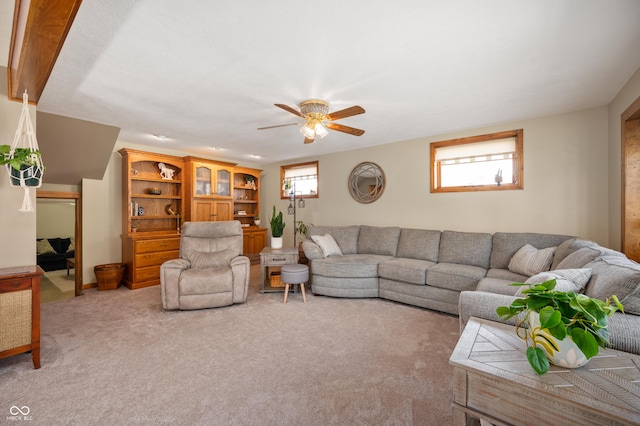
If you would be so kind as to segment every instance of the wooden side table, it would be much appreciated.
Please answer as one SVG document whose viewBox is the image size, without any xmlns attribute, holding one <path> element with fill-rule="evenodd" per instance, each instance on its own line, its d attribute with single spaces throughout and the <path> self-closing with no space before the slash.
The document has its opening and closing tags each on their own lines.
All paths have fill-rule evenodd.
<svg viewBox="0 0 640 426">
<path fill-rule="evenodd" d="M 39 266 L 23 266 L 25 267 L 5 268 L 0 268 L 0 359 L 22 353 L 31 352 L 34 368 L 40 368 L 40 279 L 44 272 Z"/>
<path fill-rule="evenodd" d="M 70 269 L 75 269 L 75 258 L 67 258 L 66 261 L 67 272 L 67 276 L 71 275 L 70 274 Z"/>
<path fill-rule="evenodd" d="M 531 425 L 545 424 L 564 425 L 640 425 L 640 389 L 637 384 L 640 380 L 640 356 L 611 349 L 602 350 L 583 367 L 575 369 L 566 369 L 554 366 L 544 375 L 537 376 L 526 359 L 524 341 L 516 336 L 514 327 L 499 323 L 475 318 L 471 318 L 467 324 L 450 359 L 450 363 L 454 368 L 453 399 L 453 425 L 468 425 L 474 417 L 494 424 Z"/>
<path fill-rule="evenodd" d="M 268 272 L 270 267 L 276 267 L 289 264 L 298 264 L 298 252 L 297 248 L 288 248 L 274 249 L 270 247 L 266 247 L 260 251 L 261 283 L 261 293 L 274 292 L 282 292 L 286 289 L 283 287 L 273 287 L 269 284 L 265 286 L 265 282 L 269 279 Z"/>
</svg>

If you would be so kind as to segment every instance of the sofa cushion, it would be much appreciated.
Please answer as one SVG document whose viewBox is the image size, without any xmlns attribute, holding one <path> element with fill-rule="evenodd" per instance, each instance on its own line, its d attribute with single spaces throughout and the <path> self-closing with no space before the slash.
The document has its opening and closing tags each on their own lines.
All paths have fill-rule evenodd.
<svg viewBox="0 0 640 426">
<path fill-rule="evenodd" d="M 358 237 L 360 230 L 360 226 L 316 226 L 310 225 L 308 228 L 308 236 L 330 234 L 335 239 L 343 254 L 354 254 L 358 253 L 357 249 Z"/>
<path fill-rule="evenodd" d="M 633 307 L 634 303 L 635 293 L 640 285 L 640 264 L 628 259 L 622 255 L 608 255 L 599 257 L 585 266 L 592 269 L 592 275 L 585 289 L 585 294 L 590 297 L 605 300 L 613 295 L 617 296 L 627 311 L 625 303 L 630 296 L 628 303 L 631 303 L 631 309 L 636 312 Z"/>
<path fill-rule="evenodd" d="M 520 274 L 510 271 L 507 269 L 488 269 L 486 276 L 488 278 L 493 278 L 510 281 L 511 282 L 523 282 L 529 277 L 525 275 Z"/>
<path fill-rule="evenodd" d="M 496 278 L 485 277 L 479 281 L 478 285 L 475 291 L 480 291 L 514 296 L 520 287 L 511 285 L 515 281 Z"/>
<path fill-rule="evenodd" d="M 427 270 L 426 283 L 432 286 L 456 291 L 475 290 L 479 281 L 485 277 L 487 270 L 477 266 L 460 264 L 446 263 L 438 263 Z"/>
<path fill-rule="evenodd" d="M 556 278 L 556 284 L 555 291 L 572 292 L 580 293 L 582 291 L 589 280 L 592 272 L 590 268 L 582 268 L 580 269 L 567 269 L 542 272 L 531 277 L 524 282 L 527 284 L 539 284 Z M 527 286 L 519 286 L 515 295 L 520 297 L 523 296 L 523 290 L 527 289 Z"/>
<path fill-rule="evenodd" d="M 359 234 L 357 248 L 359 254 L 372 254 L 392 256 L 396 256 L 401 229 L 398 227 L 376 227 L 361 225 Z"/>
<path fill-rule="evenodd" d="M 319 259 L 324 257 L 323 253 L 320 247 L 311 239 L 305 239 L 302 243 L 302 248 L 306 257 L 310 260 Z"/>
<path fill-rule="evenodd" d="M 516 233 L 498 232 L 493 235 L 490 268 L 503 269 L 507 269 L 511 259 L 518 250 L 527 243 L 539 249 L 558 246 L 565 243 L 562 242 L 573 240 L 574 237 L 562 235 L 535 233 Z"/>
<path fill-rule="evenodd" d="M 324 257 L 334 256 L 338 256 L 342 255 L 342 251 L 333 237 L 329 234 L 322 235 L 315 235 L 311 236 L 312 240 L 319 246 L 322 251 Z"/>
<path fill-rule="evenodd" d="M 390 259 L 390 256 L 372 255 L 352 254 L 350 255 L 336 256 L 320 259 L 313 260 L 311 264 L 311 273 L 315 275 L 319 275 L 327 277 L 344 278 L 359 278 L 378 277 L 378 264 L 383 261 Z"/>
<path fill-rule="evenodd" d="M 531 276 L 544 271 L 548 271 L 551 265 L 556 247 L 552 247 L 541 249 L 537 249 L 530 244 L 526 244 L 516 252 L 509 263 L 508 269 L 513 272 L 529 276 Z"/>
<path fill-rule="evenodd" d="M 180 274 L 179 283 L 179 293 L 181 296 L 186 295 L 197 295 L 227 292 L 231 294 L 233 290 L 233 276 L 231 268 L 221 268 L 219 269 L 187 269 Z"/>
<path fill-rule="evenodd" d="M 236 257 L 236 253 L 232 250 L 225 250 L 214 252 L 199 252 L 195 251 L 191 252 L 187 256 L 192 268 L 200 269 L 203 268 L 212 268 L 229 267 L 232 258 Z"/>
<path fill-rule="evenodd" d="M 397 250 L 397 258 L 406 258 L 426 260 L 434 262 L 437 262 L 440 242 L 441 232 L 434 230 L 426 230 L 402 228 Z"/>
<path fill-rule="evenodd" d="M 379 277 L 402 282 L 419 285 L 424 285 L 426 282 L 426 273 L 427 269 L 436 264 L 430 261 L 417 259 L 399 258 L 395 258 L 379 263 L 378 270 Z"/>
<path fill-rule="evenodd" d="M 443 231 L 441 235 L 439 255 L 438 256 L 438 262 L 475 266 L 483 268 L 488 270 L 492 246 L 492 235 L 487 233 L 458 232 L 454 231 Z"/>
</svg>

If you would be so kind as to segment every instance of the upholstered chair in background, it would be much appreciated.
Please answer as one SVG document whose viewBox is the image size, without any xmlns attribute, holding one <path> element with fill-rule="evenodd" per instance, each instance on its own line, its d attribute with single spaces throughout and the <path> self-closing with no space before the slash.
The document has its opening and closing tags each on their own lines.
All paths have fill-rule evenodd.
<svg viewBox="0 0 640 426">
<path fill-rule="evenodd" d="M 182 228 L 180 251 L 180 258 L 168 261 L 162 264 L 160 272 L 162 303 L 165 310 L 187 310 L 219 307 L 246 302 L 250 272 L 250 259 L 242 255 L 243 235 L 240 221 L 228 221 L 226 222 L 185 222 Z"/>
</svg>

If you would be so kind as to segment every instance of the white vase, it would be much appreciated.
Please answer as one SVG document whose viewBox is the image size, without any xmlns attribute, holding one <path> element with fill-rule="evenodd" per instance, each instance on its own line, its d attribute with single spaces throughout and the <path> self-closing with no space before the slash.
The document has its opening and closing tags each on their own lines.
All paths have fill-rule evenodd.
<svg viewBox="0 0 640 426">
<path fill-rule="evenodd" d="M 275 249 L 279 249 L 283 247 L 283 237 L 271 237 L 271 248 Z"/>
<path fill-rule="evenodd" d="M 540 326 L 539 314 L 536 312 L 530 312 L 528 319 L 529 324 L 529 328 L 528 332 L 530 337 L 535 343 L 536 347 L 540 347 L 545 353 L 549 361 L 555 365 L 566 368 L 577 368 L 582 366 L 589 362 L 587 358 L 569 335 L 560 341 L 552 336 L 547 329 L 542 329 Z"/>
<path fill-rule="evenodd" d="M 254 224 L 257 226 L 260 226 L 260 219 L 256 219 L 258 220 L 254 220 Z"/>
</svg>

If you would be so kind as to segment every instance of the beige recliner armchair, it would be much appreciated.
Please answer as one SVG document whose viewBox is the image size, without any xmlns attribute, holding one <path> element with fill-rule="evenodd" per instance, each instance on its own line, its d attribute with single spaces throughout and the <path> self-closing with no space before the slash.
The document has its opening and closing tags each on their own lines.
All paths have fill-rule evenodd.
<svg viewBox="0 0 640 426">
<path fill-rule="evenodd" d="M 162 263 L 160 271 L 161 291 L 163 308 L 169 310 L 186 310 L 219 307 L 245 302 L 247 298 L 250 269 L 250 259 L 242 255 L 243 235 L 240 221 L 229 221 L 227 222 L 185 222 L 182 228 L 180 251 L 180 258 Z"/>
</svg>

